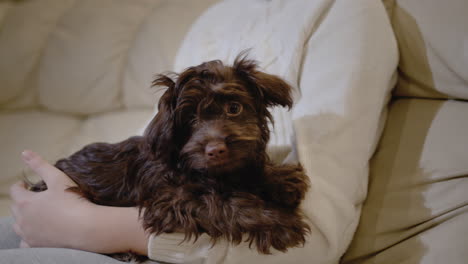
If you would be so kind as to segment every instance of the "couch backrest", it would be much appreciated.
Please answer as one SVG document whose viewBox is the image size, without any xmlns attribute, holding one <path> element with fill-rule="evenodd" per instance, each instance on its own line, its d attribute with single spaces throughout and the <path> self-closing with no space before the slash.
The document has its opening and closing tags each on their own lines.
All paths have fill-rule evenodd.
<svg viewBox="0 0 468 264">
<path fill-rule="evenodd" d="M 399 46 L 400 54 L 399 72 L 400 76 L 398 84 L 395 90 L 395 95 L 402 96 L 432 98 L 445 98 L 468 99 L 468 0 L 452 0 L 448 1 L 432 0 L 384 0 L 390 15 Z"/>
<path fill-rule="evenodd" d="M 153 106 L 157 99 L 154 91 L 149 88 L 154 74 L 172 69 L 174 57 L 186 32 L 197 17 L 216 0 L 191 1 L 181 0 L 141 0 L 137 1 L 117 0 L 24 0 L 26 1 L 3 2 L 0 7 L 0 105 L 6 108 L 41 106 L 54 111 L 87 115 L 127 107 Z"/>
</svg>

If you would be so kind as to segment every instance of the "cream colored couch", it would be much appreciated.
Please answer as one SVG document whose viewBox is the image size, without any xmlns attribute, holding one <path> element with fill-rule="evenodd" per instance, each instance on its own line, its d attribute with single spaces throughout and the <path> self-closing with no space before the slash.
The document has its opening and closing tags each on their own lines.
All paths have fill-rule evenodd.
<svg viewBox="0 0 468 264">
<path fill-rule="evenodd" d="M 353 241 L 344 258 L 344 263 L 452 263 L 460 264 L 468 262 L 468 102 L 468 15 L 468 1 L 460 0 L 441 1 L 391 0 L 385 1 L 399 45 L 400 54 L 398 83 L 393 91 L 393 99 L 389 107 L 388 119 L 378 148 L 371 161 L 369 192 L 363 210 L 359 227 Z"/>
<path fill-rule="evenodd" d="M 262 49 L 253 51 L 257 59 L 267 60 L 272 53 L 281 53 L 281 60 L 261 61 L 263 67 L 297 85 L 296 98 L 299 102 L 292 114 L 282 111 L 275 111 L 276 126 L 271 148 L 290 145 L 292 122 L 308 126 L 313 133 L 297 135 L 298 139 L 309 137 L 316 141 L 310 147 L 297 146 L 302 163 L 309 150 L 315 155 L 308 172 L 312 175 L 311 203 L 306 203 L 313 226 L 314 255 L 323 254 L 312 263 L 336 263 L 348 246 L 358 223 L 362 206 L 361 219 L 353 240 L 342 261 L 346 263 L 466 263 L 468 244 L 468 137 L 468 88 L 468 3 L 463 0 L 393 0 L 384 1 L 397 39 L 400 53 L 397 83 L 390 100 L 388 92 L 395 82 L 391 75 L 396 56 L 392 32 L 387 29 L 385 13 L 381 13 L 376 0 L 270 1 L 279 16 L 261 12 L 261 5 L 269 5 L 269 1 L 232 1 L 219 8 L 217 20 L 213 20 L 213 9 L 206 11 L 218 1 L 150 0 L 25 0 L 21 1 L 0 1 L 0 164 L 3 170 L 0 176 L 0 215 L 8 215 L 8 186 L 19 179 L 24 170 L 18 154 L 25 148 L 34 149 L 51 161 L 67 155 L 88 143 L 98 141 L 114 142 L 141 132 L 151 116 L 159 94 L 149 88 L 153 74 L 173 69 L 177 70 L 218 54 L 224 59 L 231 58 L 241 49 L 255 44 L 256 36 L 268 32 L 259 45 Z M 227 11 L 241 4 L 246 18 L 256 17 L 249 35 L 237 32 L 246 20 L 234 20 Z M 379 143 L 370 163 L 369 188 L 366 202 L 368 160 Z M 272 150 L 273 159 L 281 160 L 284 153 Z M 337 116 L 343 112 L 353 117 L 340 122 Z M 311 107 L 318 113 L 327 115 L 306 116 Z M 331 115 L 325 110 L 330 103 L 335 105 Z M 337 36 L 351 34 L 347 42 Z M 334 91 L 334 86 L 353 87 Z M 308 89 L 317 83 L 322 86 Z M 356 26 L 351 33 L 347 28 Z"/>
</svg>

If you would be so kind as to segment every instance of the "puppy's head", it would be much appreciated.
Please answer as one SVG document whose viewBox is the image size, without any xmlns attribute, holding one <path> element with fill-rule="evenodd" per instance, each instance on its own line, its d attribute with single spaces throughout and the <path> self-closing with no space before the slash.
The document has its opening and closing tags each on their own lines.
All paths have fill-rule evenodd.
<svg viewBox="0 0 468 264">
<path fill-rule="evenodd" d="M 187 69 L 175 78 L 159 74 L 153 84 L 157 86 L 163 86 L 167 88 L 160 100 L 158 113 L 146 130 L 145 134 L 148 144 L 156 155 L 175 168 L 216 173 L 223 173 L 240 169 L 253 164 L 262 166 L 267 158 L 265 150 L 270 134 L 268 127 L 268 122 L 273 121 L 268 107 L 279 105 L 290 108 L 292 106 L 291 87 L 279 77 L 259 71 L 255 62 L 240 54 L 232 66 L 226 66 L 220 61 L 210 61 Z"/>
</svg>

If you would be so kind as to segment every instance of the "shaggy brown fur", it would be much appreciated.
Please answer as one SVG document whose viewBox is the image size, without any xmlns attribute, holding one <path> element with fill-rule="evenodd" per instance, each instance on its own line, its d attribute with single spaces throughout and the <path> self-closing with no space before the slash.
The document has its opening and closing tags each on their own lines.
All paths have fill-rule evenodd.
<svg viewBox="0 0 468 264">
<path fill-rule="evenodd" d="M 184 232 L 187 239 L 196 238 L 203 233 L 207 233 L 215 244 L 221 238 L 236 244 L 246 241 L 255 246 L 260 253 L 269 254 L 272 248 L 281 251 L 304 244 L 306 235 L 310 230 L 298 207 L 308 188 L 308 179 L 300 165 L 272 165 L 266 153 L 266 146 L 270 136 L 268 122 L 273 120 L 268 107 L 279 105 L 292 108 L 291 87 L 277 76 L 267 74 L 258 70 L 255 62 L 240 55 L 231 66 L 226 66 L 220 61 L 211 61 L 188 69 L 172 78 L 166 75 L 158 75 L 153 85 L 167 87 L 159 102 L 159 112 L 150 123 L 143 136 L 136 136 L 116 144 L 98 143 L 91 144 L 67 158 L 57 161 L 56 166 L 72 178 L 79 186 L 72 189 L 95 203 L 103 205 L 140 207 L 145 228 L 156 234 L 176 232 Z M 46 189 L 43 182 L 31 188 L 38 191 Z"/>
</svg>

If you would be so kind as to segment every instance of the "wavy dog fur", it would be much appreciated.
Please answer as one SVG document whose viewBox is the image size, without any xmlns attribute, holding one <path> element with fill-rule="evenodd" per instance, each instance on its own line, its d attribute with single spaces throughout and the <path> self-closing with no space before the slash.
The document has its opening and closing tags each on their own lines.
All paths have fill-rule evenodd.
<svg viewBox="0 0 468 264">
<path fill-rule="evenodd" d="M 116 206 L 138 206 L 146 229 L 155 234 L 178 232 L 184 232 L 187 239 L 196 238 L 203 233 L 207 233 L 215 244 L 221 238 L 236 244 L 246 241 L 261 253 L 270 254 L 272 248 L 284 252 L 289 248 L 303 245 L 310 229 L 298 207 L 308 188 L 308 178 L 300 165 L 273 165 L 266 154 L 266 146 L 270 136 L 268 122 L 274 122 L 268 108 L 276 105 L 292 108 L 291 87 L 279 77 L 259 71 L 255 61 L 247 59 L 245 54 L 240 54 L 232 66 L 225 66 L 220 60 L 210 61 L 187 69 L 179 75 L 158 75 L 152 85 L 167 88 L 159 102 L 157 114 L 148 126 L 143 136 L 135 136 L 116 144 L 100 143 L 91 144 L 67 158 L 58 161 L 55 166 L 72 178 L 78 185 L 72 189 L 96 204 Z M 215 142 L 222 145 L 227 154 L 218 160 L 210 160 L 207 154 L 207 146 Z M 47 188 L 42 181 L 30 189 L 39 191 Z"/>
</svg>

